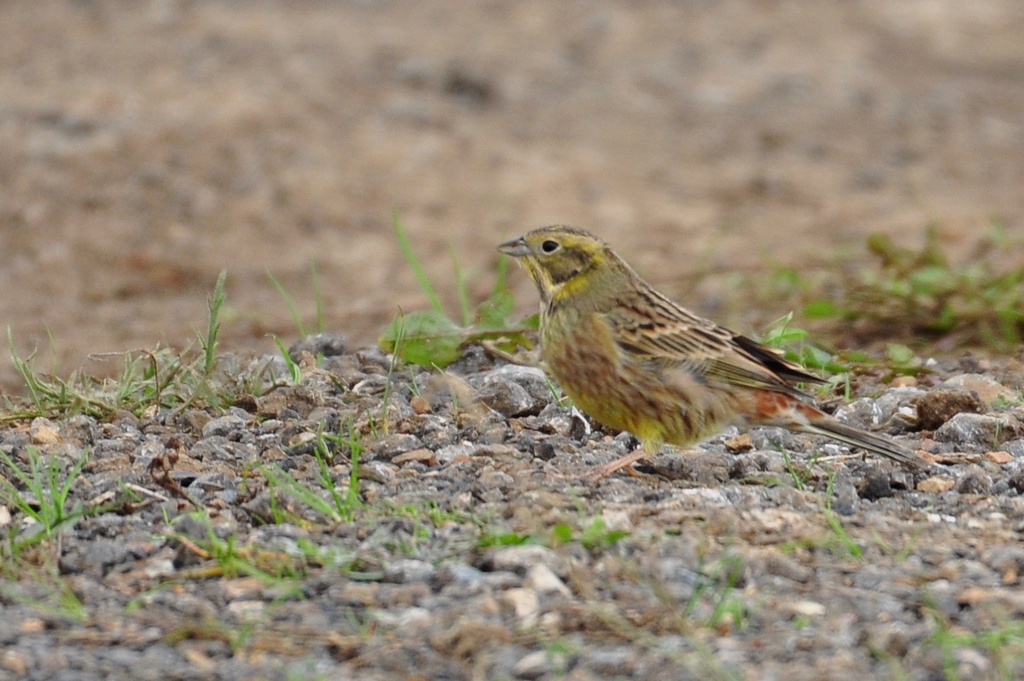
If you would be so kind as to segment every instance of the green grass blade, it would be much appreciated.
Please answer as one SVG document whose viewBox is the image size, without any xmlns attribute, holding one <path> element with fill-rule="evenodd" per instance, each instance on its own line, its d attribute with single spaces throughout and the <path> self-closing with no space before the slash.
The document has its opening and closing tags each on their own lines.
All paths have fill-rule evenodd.
<svg viewBox="0 0 1024 681">
<path fill-rule="evenodd" d="M 220 271 L 213 293 L 208 301 L 209 317 L 206 335 L 200 335 L 199 339 L 204 355 L 203 367 L 204 375 L 208 376 L 212 373 L 216 363 L 216 355 L 217 341 L 220 329 L 220 313 L 226 298 L 226 292 L 225 288 L 227 273 L 226 269 Z"/>
<path fill-rule="evenodd" d="M 8 341 L 12 359 L 16 370 L 21 377 L 27 389 L 38 414 L 44 414 L 42 395 L 42 387 L 37 376 L 27 361 L 22 359 L 17 353 L 13 339 L 13 333 L 12 329 L 9 325 L 7 329 Z"/>
<path fill-rule="evenodd" d="M 279 337 L 274 336 L 273 339 L 279 350 L 288 369 L 292 383 L 299 383 L 302 378 L 301 368 L 291 356 L 283 342 Z"/>
<path fill-rule="evenodd" d="M 439 296 L 430 281 L 422 265 L 414 253 L 408 238 L 401 224 L 397 211 L 392 212 L 392 223 L 399 245 L 408 264 L 413 271 L 422 290 L 433 308 L 440 313 L 444 315 L 444 308 Z"/>
<path fill-rule="evenodd" d="M 314 297 L 316 313 L 316 333 L 322 333 L 326 330 L 324 296 L 318 269 L 315 260 L 311 258 L 310 260 L 311 280 Z"/>
<path fill-rule="evenodd" d="M 456 282 L 456 291 L 458 299 L 461 322 L 463 326 L 469 326 L 472 321 L 472 314 L 469 299 L 469 295 L 465 275 L 453 249 L 449 245 L 449 250 Z"/>
<path fill-rule="evenodd" d="M 303 323 L 296 304 L 294 300 L 281 283 L 268 269 L 266 273 L 268 277 L 284 301 L 291 315 L 297 331 L 300 337 L 305 337 L 308 333 Z"/>
</svg>

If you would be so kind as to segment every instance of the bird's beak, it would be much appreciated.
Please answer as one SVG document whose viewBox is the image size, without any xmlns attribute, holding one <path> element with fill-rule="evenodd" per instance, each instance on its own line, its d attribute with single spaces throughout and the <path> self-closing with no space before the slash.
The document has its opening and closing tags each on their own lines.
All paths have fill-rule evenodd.
<svg viewBox="0 0 1024 681">
<path fill-rule="evenodd" d="M 530 250 L 523 236 L 504 243 L 497 247 L 500 252 L 513 257 L 521 257 L 529 254 Z"/>
</svg>

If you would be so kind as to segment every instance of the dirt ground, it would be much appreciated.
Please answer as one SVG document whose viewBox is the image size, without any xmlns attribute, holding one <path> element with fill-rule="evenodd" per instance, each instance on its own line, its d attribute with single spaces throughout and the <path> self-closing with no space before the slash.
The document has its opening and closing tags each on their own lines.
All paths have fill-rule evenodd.
<svg viewBox="0 0 1024 681">
<path fill-rule="evenodd" d="M 39 368 L 100 373 L 116 364 L 89 355 L 157 345 L 184 346 L 206 322 L 206 300 L 221 269 L 230 273 L 221 351 L 262 353 L 286 377 L 271 334 L 290 344 L 299 333 L 268 272 L 287 288 L 307 324 L 315 317 L 312 262 L 323 286 L 327 329 L 361 347 L 398 311 L 426 305 L 390 227 L 394 210 L 448 303 L 454 304 L 454 256 L 483 295 L 491 285 L 498 242 L 541 224 L 567 222 L 599 231 L 657 286 L 705 313 L 745 314 L 730 301 L 736 273 L 775 263 L 801 268 L 865 263 L 864 238 L 880 230 L 911 246 L 935 223 L 952 253 L 962 253 L 993 221 L 1024 237 L 1024 5 L 1017 0 L 566 2 L 523 1 L 9 1 L 0 3 L 0 313 L 20 355 L 36 351 Z M 158 409 L 104 419 L 65 413 L 0 427 L 3 533 L 31 538 L 26 513 L 45 506 L 46 493 L 29 494 L 26 470 L 66 473 L 72 509 L 95 509 L 40 545 L 56 558 L 53 576 L 24 570 L 0 592 L 0 678 L 283 679 L 287 678 L 596 679 L 1018 678 L 1022 667 L 1024 431 L 1019 363 L 948 357 L 902 387 L 860 384 L 836 414 L 900 440 L 935 465 L 918 475 L 781 432 L 728 433 L 686 453 L 662 452 L 651 462 L 660 477 L 583 480 L 581 473 L 632 448 L 631 438 L 593 430 L 554 401 L 549 384 L 526 368 L 495 366 L 476 347 L 452 369 L 471 393 L 431 391 L 437 372 L 398 371 L 378 349 L 341 353 L 289 385 L 221 413 Z M 253 561 L 290 556 L 298 568 L 287 593 L 259 579 L 207 571 L 221 542 Z M 316 495 L 284 494 L 304 484 L 334 498 L 347 488 L 352 507 L 325 512 Z M 345 435 L 327 471 L 310 438 Z M 536 305 L 531 283 L 514 275 L 523 312 Z M 12 362 L 2 358 L 0 388 L 17 389 Z M 739 322 L 773 319 L 788 310 L 750 310 Z"/>
<path fill-rule="evenodd" d="M 954 249 L 995 219 L 1018 231 L 1024 222 L 1024 4 L 1011 0 L 808 3 L 777 1 L 676 2 L 413 1 L 283 2 L 101 1 L 0 2 L 0 322 L 10 326 L 18 352 L 38 351 L 43 368 L 99 370 L 88 354 L 188 341 L 205 322 L 205 300 L 221 268 L 230 272 L 224 342 L 234 349 L 273 348 L 267 334 L 296 335 L 289 311 L 266 274 L 271 271 L 293 295 L 307 321 L 314 315 L 310 262 L 315 261 L 326 295 L 327 328 L 359 343 L 371 342 L 396 309 L 421 307 L 424 301 L 390 231 L 391 211 L 398 211 L 419 253 L 451 301 L 452 254 L 488 288 L 498 241 L 541 224 L 566 221 L 604 233 L 655 284 L 699 307 L 713 282 L 687 293 L 678 282 L 699 268 L 721 273 L 769 260 L 794 265 L 820 256 L 862 258 L 864 235 L 883 230 L 906 244 L 919 242 L 926 223 L 937 222 Z M 528 282 L 517 276 L 524 311 L 535 302 Z M 0 369 L 3 384 L 12 385 L 13 372 L 6 356 Z"/>
</svg>

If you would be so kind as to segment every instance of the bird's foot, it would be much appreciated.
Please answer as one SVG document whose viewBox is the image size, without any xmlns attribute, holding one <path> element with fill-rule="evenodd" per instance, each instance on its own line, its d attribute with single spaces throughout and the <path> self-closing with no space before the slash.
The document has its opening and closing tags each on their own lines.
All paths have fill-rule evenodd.
<svg viewBox="0 0 1024 681">
<path fill-rule="evenodd" d="M 638 449 L 627 455 L 611 462 L 597 467 L 590 470 L 584 477 L 588 481 L 593 482 L 597 481 L 615 473 L 621 469 L 625 469 L 627 474 L 633 477 L 641 478 L 645 479 L 651 477 L 632 468 L 632 464 L 647 456 L 647 452 L 641 448 Z"/>
</svg>

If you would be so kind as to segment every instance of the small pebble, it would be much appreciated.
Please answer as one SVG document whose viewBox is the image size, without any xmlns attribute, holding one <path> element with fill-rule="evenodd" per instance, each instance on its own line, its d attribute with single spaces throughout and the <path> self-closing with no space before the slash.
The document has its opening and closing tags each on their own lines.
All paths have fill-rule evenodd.
<svg viewBox="0 0 1024 681">
<path fill-rule="evenodd" d="M 202 427 L 202 437 L 205 439 L 215 437 L 227 437 L 244 427 L 246 423 L 245 419 L 237 415 L 230 414 L 207 421 Z"/>
<path fill-rule="evenodd" d="M 993 451 L 991 452 L 986 452 L 984 456 L 987 459 L 1001 465 L 1010 463 L 1014 460 L 1014 456 L 1005 451 Z"/>
<path fill-rule="evenodd" d="M 434 453 L 430 449 L 421 448 L 400 454 L 391 459 L 392 463 L 400 466 L 410 462 L 418 462 L 428 466 L 432 466 L 437 465 L 437 459 Z"/>
<path fill-rule="evenodd" d="M 54 423 L 48 419 L 41 417 L 34 418 L 30 425 L 30 435 L 32 443 L 38 445 L 51 445 L 60 442 L 60 436 L 57 428 Z"/>
<path fill-rule="evenodd" d="M 531 588 L 541 594 L 556 594 L 568 597 L 572 595 L 571 591 L 567 585 L 545 565 L 541 563 L 531 566 L 527 571 L 524 583 L 526 587 Z"/>
<path fill-rule="evenodd" d="M 540 608 L 538 596 L 536 590 L 525 588 L 513 588 L 502 592 L 500 599 L 511 608 L 517 621 L 517 625 L 521 627 L 533 627 L 536 623 Z"/>
<path fill-rule="evenodd" d="M 543 650 L 532 652 L 524 656 L 517 662 L 513 668 L 513 674 L 516 678 L 528 680 L 537 679 L 549 673 L 552 669 L 551 659 L 548 653 Z"/>
<path fill-rule="evenodd" d="M 916 484 L 918 491 L 934 494 L 939 494 L 951 490 L 956 482 L 953 478 L 945 476 L 934 476 L 925 479 Z"/>
<path fill-rule="evenodd" d="M 383 437 L 373 444 L 370 450 L 378 459 L 385 461 L 392 461 L 396 456 L 411 451 L 423 449 L 423 443 L 417 436 L 405 433 L 395 433 Z"/>
<path fill-rule="evenodd" d="M 1011 437 L 1020 431 L 1020 423 L 1011 416 L 1003 414 L 997 415 L 988 415 L 969 413 L 957 413 L 934 432 L 935 439 L 941 442 L 946 442 L 959 447 L 991 447 L 999 445 L 1003 440 Z"/>
<path fill-rule="evenodd" d="M 511 571 L 521 574 L 526 574 L 529 569 L 538 564 L 546 565 L 555 575 L 564 574 L 565 567 L 563 559 L 551 549 L 543 546 L 532 544 L 522 544 L 524 545 L 511 546 L 496 550 L 489 557 L 487 561 L 491 569 Z"/>
<path fill-rule="evenodd" d="M 942 382 L 939 387 L 961 390 L 973 394 L 984 403 L 991 404 L 1001 401 L 1012 402 L 1017 401 L 1017 394 L 1012 390 L 1004 386 L 989 376 L 975 373 L 968 373 L 951 377 Z"/>
</svg>

